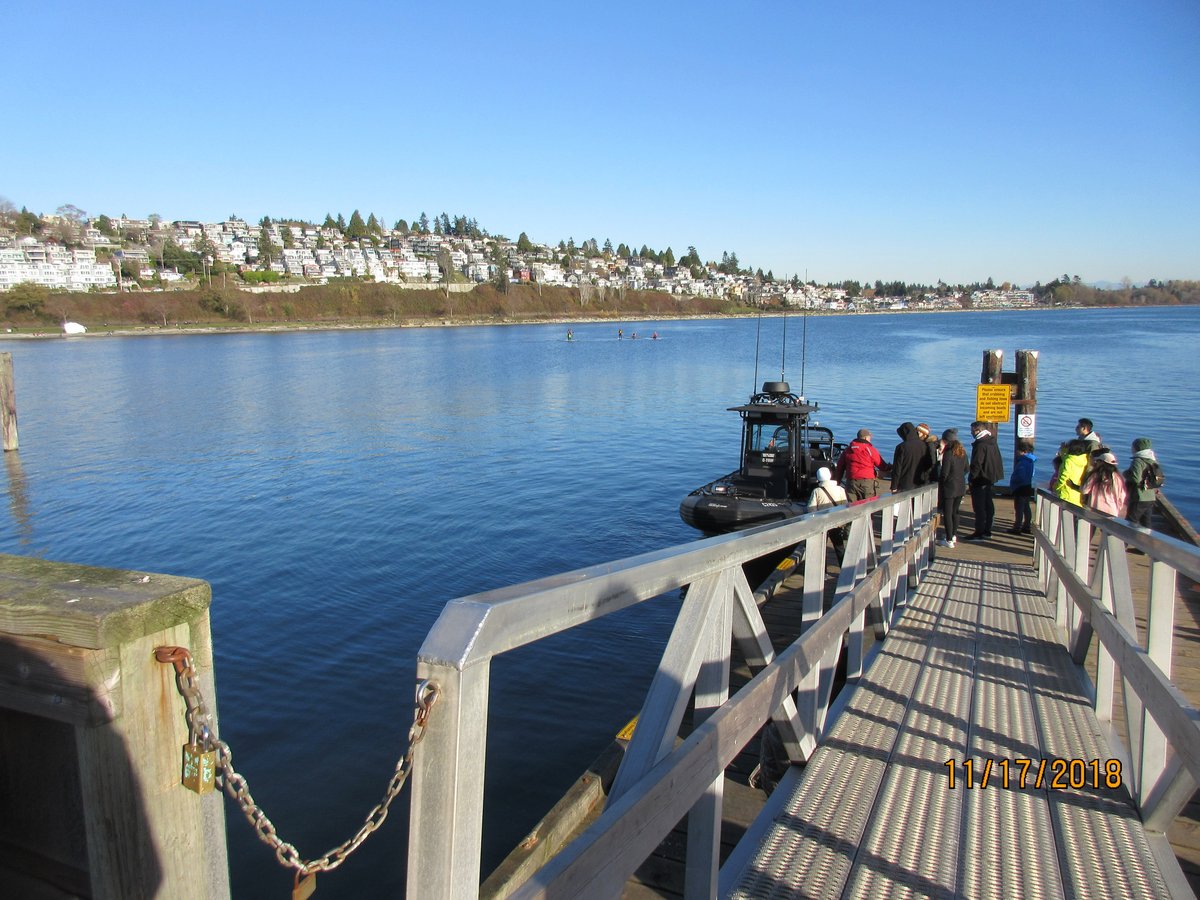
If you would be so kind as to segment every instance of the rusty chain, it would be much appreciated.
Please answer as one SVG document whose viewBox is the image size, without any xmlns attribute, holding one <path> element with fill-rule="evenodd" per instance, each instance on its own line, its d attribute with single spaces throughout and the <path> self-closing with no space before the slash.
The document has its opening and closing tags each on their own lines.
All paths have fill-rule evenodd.
<svg viewBox="0 0 1200 900">
<path fill-rule="evenodd" d="M 424 736 L 430 713 L 439 695 L 437 683 L 427 680 L 421 681 L 416 688 L 416 710 L 413 724 L 410 729 L 408 751 L 397 763 L 382 800 L 368 814 L 362 826 L 353 837 L 317 858 L 305 861 L 295 846 L 280 839 L 274 825 L 253 800 L 246 779 L 234 769 L 230 747 L 218 738 L 200 690 L 190 652 L 185 647 L 159 647 L 155 652 L 156 661 L 174 665 L 179 690 L 185 701 L 190 741 L 217 753 L 217 776 L 224 792 L 235 801 L 261 841 L 271 847 L 281 865 L 296 870 L 297 878 L 335 869 L 384 823 L 392 802 L 402 789 L 411 773 L 415 748 Z"/>
</svg>

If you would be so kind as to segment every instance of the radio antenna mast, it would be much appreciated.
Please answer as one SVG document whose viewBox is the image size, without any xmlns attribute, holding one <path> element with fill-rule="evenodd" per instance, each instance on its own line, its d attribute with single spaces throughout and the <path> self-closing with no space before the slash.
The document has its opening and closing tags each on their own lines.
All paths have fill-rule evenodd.
<svg viewBox="0 0 1200 900">
<path fill-rule="evenodd" d="M 785 309 L 783 315 L 783 338 L 781 358 L 781 372 L 780 381 L 786 381 L 785 366 L 786 368 L 786 351 L 787 329 L 787 314 Z"/>
<path fill-rule="evenodd" d="M 751 395 L 755 394 L 758 390 L 758 374 L 759 354 L 761 331 L 761 310 L 757 318 L 756 339 L 756 350 L 755 359 L 754 380 L 752 386 Z"/>
</svg>

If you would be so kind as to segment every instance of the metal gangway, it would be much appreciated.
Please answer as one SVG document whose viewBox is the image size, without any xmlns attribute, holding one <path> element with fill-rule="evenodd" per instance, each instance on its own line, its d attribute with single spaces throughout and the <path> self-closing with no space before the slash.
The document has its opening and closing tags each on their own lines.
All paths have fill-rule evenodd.
<svg viewBox="0 0 1200 900">
<path fill-rule="evenodd" d="M 1193 896 L 1164 834 L 1200 783 L 1200 716 L 1169 679 L 1177 577 L 1200 581 L 1200 551 L 1178 540 L 1080 509 L 1039 493 L 1032 565 L 935 557 L 934 487 L 927 487 L 453 601 L 447 605 L 420 651 L 417 677 L 439 695 L 414 764 L 408 870 L 409 897 L 465 897 L 479 894 L 490 663 L 503 653 L 685 587 L 687 593 L 600 818 L 515 890 L 518 897 L 614 897 L 681 819 L 687 820 L 685 896 L 1120 896 Z M 724 770 L 771 719 L 793 765 L 737 847 L 720 862 Z M 777 655 L 742 565 L 765 555 L 791 549 L 804 570 L 803 632 Z M 1146 553 L 1149 564 L 1145 629 L 1136 620 L 1126 548 Z M 827 541 L 844 524 L 850 529 L 831 605 L 823 597 Z M 735 644 L 756 675 L 730 697 L 730 657 Z M 847 685 L 833 698 L 834 673 L 844 651 Z M 694 727 L 680 744 L 676 739 L 690 703 Z"/>
</svg>

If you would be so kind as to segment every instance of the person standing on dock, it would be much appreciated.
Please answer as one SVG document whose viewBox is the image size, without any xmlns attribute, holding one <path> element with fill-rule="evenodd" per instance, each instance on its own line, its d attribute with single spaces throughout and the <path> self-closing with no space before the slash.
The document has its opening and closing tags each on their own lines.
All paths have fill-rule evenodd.
<svg viewBox="0 0 1200 900">
<path fill-rule="evenodd" d="M 928 459 L 925 470 L 926 474 L 922 483 L 935 483 L 939 482 L 942 450 L 942 442 L 935 436 L 931 432 L 930 426 L 926 423 L 919 423 L 916 427 L 918 435 L 924 443 Z"/>
<path fill-rule="evenodd" d="M 1092 420 L 1088 418 L 1080 418 L 1077 423 L 1076 431 L 1077 438 L 1098 445 L 1102 443 L 1102 439 L 1094 430 L 1094 424 Z"/>
<path fill-rule="evenodd" d="M 928 455 L 925 444 L 915 426 L 910 422 L 904 422 L 896 431 L 903 441 L 895 448 L 892 466 L 892 492 L 898 492 L 911 489 L 926 482 Z"/>
<path fill-rule="evenodd" d="M 1151 528 L 1151 514 L 1157 501 L 1158 490 L 1164 480 L 1161 469 L 1149 438 L 1141 437 L 1133 440 L 1131 466 L 1124 472 L 1128 494 L 1128 509 L 1127 518 L 1134 525 L 1146 528 Z"/>
<path fill-rule="evenodd" d="M 947 429 L 943 434 L 941 440 L 941 465 L 939 473 L 939 507 L 941 512 L 944 538 L 939 545 L 952 549 L 956 546 L 956 537 L 961 503 L 966 491 L 967 456 L 956 429 Z"/>
<path fill-rule="evenodd" d="M 972 448 L 969 471 L 972 501 L 975 517 L 975 531 L 965 540 L 979 540 L 991 537 L 994 517 L 993 485 L 1004 476 L 1003 463 L 995 437 L 982 421 L 972 422 L 971 430 L 974 440 Z"/>
<path fill-rule="evenodd" d="M 1126 512 L 1127 492 L 1124 477 L 1118 468 L 1116 456 L 1110 451 L 1106 451 L 1094 457 L 1082 484 L 1081 493 L 1085 507 L 1115 517 L 1123 516 Z"/>
<path fill-rule="evenodd" d="M 1067 443 L 1066 448 L 1060 451 L 1060 459 L 1055 476 L 1050 485 L 1052 491 L 1058 498 L 1078 506 L 1082 506 L 1081 488 L 1088 466 L 1090 458 L 1089 450 L 1093 446 L 1093 442 L 1081 439 L 1076 439 Z"/>
<path fill-rule="evenodd" d="M 1014 526 L 1008 532 L 1014 534 L 1030 534 L 1032 529 L 1032 499 L 1034 495 L 1036 456 L 1033 451 L 1035 446 L 1028 440 L 1021 440 L 1018 444 L 1018 456 L 1010 480 L 1010 486 L 1014 507 Z"/>
<path fill-rule="evenodd" d="M 848 497 L 844 488 L 835 481 L 829 468 L 820 466 L 816 472 L 817 486 L 812 492 L 808 500 L 807 510 L 811 512 L 824 508 L 848 504 Z M 844 556 L 846 539 L 849 526 L 843 526 L 830 531 L 830 538 L 840 561 Z"/>
<path fill-rule="evenodd" d="M 857 436 L 841 454 L 834 472 L 835 480 L 846 484 L 847 492 L 851 502 L 871 498 L 877 496 L 876 479 L 877 472 L 887 473 L 891 471 L 891 466 L 883 460 L 877 449 L 872 445 L 872 434 L 868 428 L 859 429 Z"/>
</svg>

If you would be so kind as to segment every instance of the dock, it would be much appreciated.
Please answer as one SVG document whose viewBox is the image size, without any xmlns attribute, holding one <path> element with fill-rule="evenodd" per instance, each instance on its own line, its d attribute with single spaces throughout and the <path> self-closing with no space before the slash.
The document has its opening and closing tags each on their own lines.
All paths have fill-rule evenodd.
<svg viewBox="0 0 1200 900">
<path fill-rule="evenodd" d="M 1193 897 L 1200 882 L 1200 843 L 1194 794 L 1200 781 L 1200 596 L 1200 555 L 1194 532 L 1146 531 L 1039 493 L 1034 535 L 1006 535 L 1008 504 L 1000 501 L 994 539 L 938 549 L 934 486 L 924 487 L 454 600 L 446 605 L 418 656 L 413 745 L 387 796 L 411 783 L 407 897 L 520 897 L 904 896 Z M 15 895 L 228 897 L 223 791 L 238 793 L 231 770 L 181 787 L 179 766 L 211 746 L 215 717 L 208 585 L 193 579 L 0 556 L 0 732 L 10 804 L 0 843 L 0 883 Z M 641 603 L 669 602 L 677 617 L 633 728 L 600 755 L 597 766 L 492 878 L 480 870 L 492 660 L 509 651 Z M 256 829 L 286 867 L 323 877 L 345 857 L 304 862 L 259 818 Z M 784 560 L 765 584 L 752 586 L 747 576 L 766 560 Z M 163 664 L 161 650 L 191 647 L 190 663 Z M 848 526 L 843 555 L 831 548 L 830 535 Z M 62 796 L 47 799 L 43 785 L 62 783 Z M 350 848 L 383 820 L 368 820 Z"/>
<path fill-rule="evenodd" d="M 1195 712 L 1196 592 L 1200 553 L 1190 544 L 1071 507 L 1042 493 L 1035 536 L 1003 534 L 1008 503 L 999 503 L 995 539 L 936 549 L 931 489 L 921 489 L 770 526 L 473 598 L 446 612 L 448 626 L 472 634 L 470 646 L 455 647 L 452 633 L 435 627 L 421 655 L 419 674 L 457 695 L 454 734 L 426 736 L 438 750 L 468 762 L 480 719 L 464 710 L 486 685 L 485 659 L 564 626 L 577 621 L 687 585 L 688 597 L 601 811 L 575 829 L 576 837 L 527 878 L 486 896 L 1008 896 L 1194 896 L 1198 878 L 1194 794 L 1200 767 L 1200 716 Z M 469 818 L 435 816 L 439 800 L 424 793 L 418 759 L 409 889 L 421 896 L 458 896 L 478 874 L 421 868 L 437 825 L 445 853 L 463 852 L 479 839 Z M 747 784 L 768 718 L 790 763 L 771 794 Z M 795 563 L 768 598 L 753 592 L 741 572 L 744 561 L 790 548 Z M 438 770 L 438 792 L 464 803 L 463 790 L 429 752 L 430 780 Z M 829 551 L 827 533 L 843 523 L 852 527 L 842 564 Z"/>
</svg>

